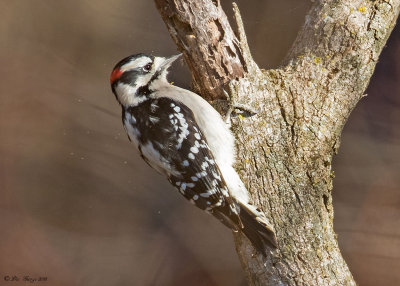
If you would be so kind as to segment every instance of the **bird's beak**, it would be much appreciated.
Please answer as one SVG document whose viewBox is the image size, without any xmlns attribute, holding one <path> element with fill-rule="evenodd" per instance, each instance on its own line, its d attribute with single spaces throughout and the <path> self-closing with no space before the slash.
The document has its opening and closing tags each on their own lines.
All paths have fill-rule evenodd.
<svg viewBox="0 0 400 286">
<path fill-rule="evenodd" d="M 182 54 L 177 54 L 179 55 L 175 55 L 165 59 L 161 64 L 159 67 L 160 72 L 161 71 L 164 71 L 168 69 L 173 62 L 179 58 Z"/>
</svg>

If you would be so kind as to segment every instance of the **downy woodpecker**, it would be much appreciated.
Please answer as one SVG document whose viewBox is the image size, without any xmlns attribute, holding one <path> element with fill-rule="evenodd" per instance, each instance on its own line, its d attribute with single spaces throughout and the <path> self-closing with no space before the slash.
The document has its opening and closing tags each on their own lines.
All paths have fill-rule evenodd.
<svg viewBox="0 0 400 286">
<path fill-rule="evenodd" d="M 210 104 L 197 94 L 170 84 L 166 78 L 170 66 L 180 55 L 166 58 L 143 54 L 137 54 L 128 57 L 117 63 L 111 74 L 110 80 L 112 91 L 122 108 L 122 121 L 129 138 L 139 151 L 143 159 L 153 168 L 167 177 L 170 183 L 177 188 L 184 197 L 201 209 L 211 214 L 235 232 L 240 231 L 244 233 L 258 251 L 265 255 L 267 247 L 274 248 L 278 245 L 275 235 L 264 214 L 250 204 L 248 191 L 233 167 L 235 156 L 234 139 L 227 125 L 219 114 Z"/>
</svg>

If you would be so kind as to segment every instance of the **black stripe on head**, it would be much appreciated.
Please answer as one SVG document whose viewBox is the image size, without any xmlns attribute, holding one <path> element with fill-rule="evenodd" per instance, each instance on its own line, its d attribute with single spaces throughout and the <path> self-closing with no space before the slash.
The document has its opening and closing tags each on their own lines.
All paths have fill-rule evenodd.
<svg viewBox="0 0 400 286">
<path fill-rule="evenodd" d="M 115 65 L 113 70 L 121 68 L 121 67 L 130 62 L 135 60 L 136 59 L 143 57 L 147 57 L 154 61 L 154 57 L 155 56 L 142 53 L 137 53 L 139 54 L 132 55 L 125 58 L 121 60 Z"/>
<path fill-rule="evenodd" d="M 128 84 L 132 84 L 136 82 L 137 78 L 146 74 L 147 73 L 141 70 L 130 70 L 132 71 L 127 71 L 122 74 L 118 81 L 121 83 Z"/>
</svg>

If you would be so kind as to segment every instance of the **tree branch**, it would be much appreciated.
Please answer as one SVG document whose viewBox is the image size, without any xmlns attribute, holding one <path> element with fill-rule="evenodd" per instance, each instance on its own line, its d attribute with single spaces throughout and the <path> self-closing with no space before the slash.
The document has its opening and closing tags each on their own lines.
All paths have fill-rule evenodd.
<svg viewBox="0 0 400 286">
<path fill-rule="evenodd" d="M 334 143 L 339 139 L 341 131 L 349 115 L 359 100 L 363 97 L 363 93 L 367 87 L 381 52 L 396 22 L 399 12 L 400 0 L 382 1 L 327 0 L 315 2 L 309 13 L 306 17 L 306 21 L 285 60 L 286 66 L 285 71 L 295 77 L 301 77 L 301 82 L 307 82 L 307 85 L 293 86 L 292 89 L 297 100 L 305 103 L 302 112 L 304 120 L 312 123 L 321 122 L 321 127 L 317 132 L 320 138 L 330 140 Z M 325 113 L 321 113 L 321 106 L 324 106 Z"/>
<path fill-rule="evenodd" d="M 236 118 L 233 122 L 232 128 L 237 140 L 237 170 L 248 188 L 253 200 L 266 214 L 275 227 L 279 248 L 265 257 L 255 254 L 254 249 L 246 238 L 239 234 L 235 235 L 237 250 L 244 269 L 251 285 L 356 285 L 341 255 L 333 229 L 332 184 L 331 164 L 333 155 L 339 145 L 341 131 L 351 111 L 362 96 L 368 84 L 380 54 L 399 14 L 400 0 L 320 0 L 315 2 L 282 68 L 266 71 L 259 69 L 250 54 L 239 12 L 234 4 L 234 10 L 237 23 L 238 39 L 234 34 L 218 1 L 206 0 L 154 0 L 175 42 L 183 53 L 192 73 L 197 92 L 209 100 L 223 98 L 221 90 L 228 83 L 231 99 L 236 103 L 245 103 L 262 111 L 255 116 L 244 120 Z"/>
<path fill-rule="evenodd" d="M 196 90 L 201 91 L 203 97 L 210 99 L 224 98 L 222 90 L 223 86 L 232 80 L 243 77 L 246 70 L 246 66 L 239 47 L 237 39 L 229 24 L 228 20 L 221 6 L 219 1 L 203 0 L 174 1 L 172 0 L 155 0 L 156 5 L 173 39 L 183 54 L 192 72 L 193 82 Z"/>
</svg>

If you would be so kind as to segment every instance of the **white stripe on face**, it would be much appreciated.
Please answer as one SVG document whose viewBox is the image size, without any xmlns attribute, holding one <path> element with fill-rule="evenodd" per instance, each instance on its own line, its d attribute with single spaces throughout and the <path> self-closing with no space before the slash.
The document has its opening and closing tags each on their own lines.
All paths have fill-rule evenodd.
<svg viewBox="0 0 400 286">
<path fill-rule="evenodd" d="M 143 67 L 147 64 L 152 62 L 151 58 L 150 58 L 146 56 L 143 56 L 141 57 L 129 62 L 121 67 L 120 70 L 123 72 L 134 69 L 139 67 Z"/>
<path fill-rule="evenodd" d="M 123 106 L 136 106 L 147 99 L 145 96 L 136 96 L 136 92 L 138 88 L 137 86 L 132 86 L 127 84 L 119 83 L 116 87 L 116 93 L 118 98 L 120 102 Z"/>
</svg>

